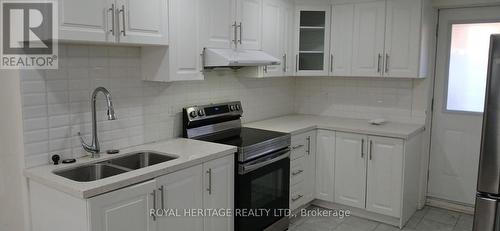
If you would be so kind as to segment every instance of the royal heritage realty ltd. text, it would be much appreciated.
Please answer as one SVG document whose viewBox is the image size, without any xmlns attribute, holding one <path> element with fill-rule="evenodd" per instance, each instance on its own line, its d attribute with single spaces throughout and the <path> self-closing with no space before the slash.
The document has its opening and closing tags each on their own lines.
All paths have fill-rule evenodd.
<svg viewBox="0 0 500 231">
<path fill-rule="evenodd" d="M 150 216 L 161 217 L 224 217 L 228 216 L 247 217 L 261 217 L 274 216 L 279 217 L 283 216 L 294 217 L 336 217 L 342 219 L 351 215 L 351 210 L 335 210 L 303 209 L 293 212 L 289 209 L 263 209 L 265 208 L 257 209 L 234 209 L 220 208 L 218 209 L 150 209 L 149 214 Z"/>
</svg>

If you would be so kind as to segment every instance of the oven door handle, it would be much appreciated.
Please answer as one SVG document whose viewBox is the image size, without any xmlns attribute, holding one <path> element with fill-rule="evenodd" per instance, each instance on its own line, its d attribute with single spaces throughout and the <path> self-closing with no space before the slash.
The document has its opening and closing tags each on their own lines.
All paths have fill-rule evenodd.
<svg viewBox="0 0 500 231">
<path fill-rule="evenodd" d="M 244 174 L 251 172 L 264 166 L 271 164 L 289 157 L 290 155 L 290 151 L 291 150 L 287 149 L 275 154 L 275 155 L 279 155 L 271 159 L 268 159 L 254 163 L 253 163 L 250 165 L 240 165 L 239 174 L 243 175 Z"/>
</svg>

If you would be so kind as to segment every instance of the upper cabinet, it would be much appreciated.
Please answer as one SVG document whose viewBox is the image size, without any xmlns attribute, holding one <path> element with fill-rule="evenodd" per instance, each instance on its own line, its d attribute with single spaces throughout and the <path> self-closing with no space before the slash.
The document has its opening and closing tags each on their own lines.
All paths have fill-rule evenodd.
<svg viewBox="0 0 500 231">
<path fill-rule="evenodd" d="M 374 0 L 349 2 L 342 0 L 334 0 L 332 10 L 331 53 L 330 76 L 386 77 L 409 78 L 420 78 L 427 77 L 427 64 L 429 60 L 429 52 L 432 48 L 427 41 L 433 34 L 429 21 L 433 17 L 424 17 L 423 14 L 429 14 L 428 0 Z"/>
<path fill-rule="evenodd" d="M 167 0 L 155 0 L 144 2 L 125 0 L 92 0 L 88 1 L 70 0 L 59 0 L 59 39 L 63 41 L 80 42 L 117 43 L 144 45 L 168 45 L 168 34 Z"/>
<path fill-rule="evenodd" d="M 296 22 L 296 39 L 295 50 L 296 54 L 295 61 L 296 66 L 295 67 L 296 74 L 300 76 L 323 76 L 328 75 L 329 57 L 330 25 L 330 10 L 328 5 L 324 6 L 297 5 L 295 18 Z"/>
</svg>

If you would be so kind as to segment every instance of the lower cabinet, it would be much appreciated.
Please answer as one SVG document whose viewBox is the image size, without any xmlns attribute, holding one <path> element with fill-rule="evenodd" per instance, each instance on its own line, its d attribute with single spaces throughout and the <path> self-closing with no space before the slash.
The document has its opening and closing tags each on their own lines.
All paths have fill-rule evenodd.
<svg viewBox="0 0 500 231">
<path fill-rule="evenodd" d="M 292 136 L 291 146 L 292 152 L 291 150 L 290 189 L 290 209 L 294 210 L 312 201 L 315 197 L 315 177 L 316 155 L 316 132 L 312 131 Z"/>
<path fill-rule="evenodd" d="M 334 173 L 335 137 L 336 133 L 334 131 L 324 130 L 318 130 L 317 135 L 317 151 L 316 156 L 315 179 L 315 198 L 329 202 L 333 202 L 334 198 Z"/>
</svg>

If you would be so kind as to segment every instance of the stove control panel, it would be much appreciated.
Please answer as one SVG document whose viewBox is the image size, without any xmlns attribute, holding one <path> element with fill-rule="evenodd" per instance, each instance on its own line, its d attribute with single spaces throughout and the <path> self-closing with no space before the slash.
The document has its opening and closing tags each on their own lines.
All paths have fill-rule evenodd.
<svg viewBox="0 0 500 231">
<path fill-rule="evenodd" d="M 216 104 L 212 104 L 199 106 L 195 106 L 187 107 L 183 109 L 184 119 L 191 121 L 195 121 L 207 119 L 211 119 L 219 117 L 230 116 L 241 116 L 243 112 L 240 101 L 236 101 L 232 102 Z"/>
</svg>

